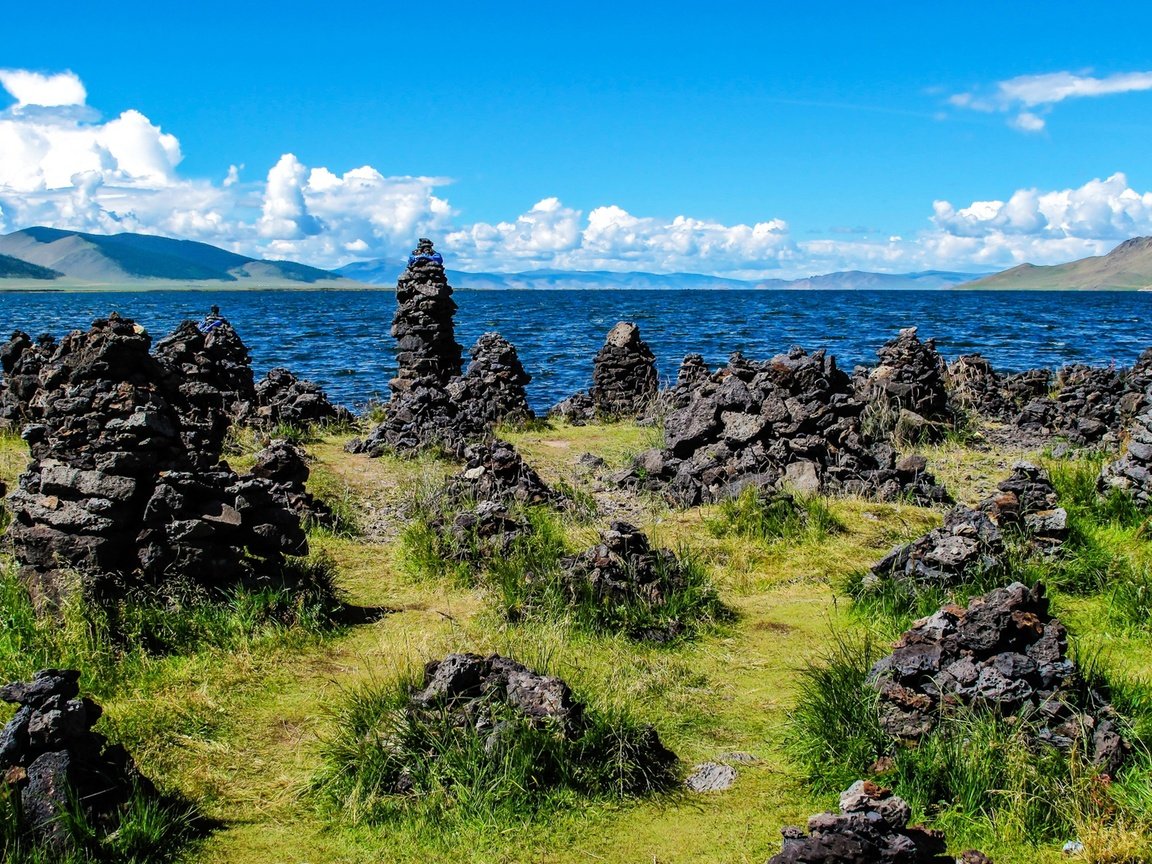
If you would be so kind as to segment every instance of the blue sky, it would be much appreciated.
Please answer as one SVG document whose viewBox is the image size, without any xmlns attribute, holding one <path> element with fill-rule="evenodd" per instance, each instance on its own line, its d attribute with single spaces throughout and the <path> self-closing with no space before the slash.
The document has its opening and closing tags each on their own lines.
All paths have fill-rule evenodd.
<svg viewBox="0 0 1152 864">
<path fill-rule="evenodd" d="M 0 62 L 0 172 L 0 230 L 41 223 L 103 231 L 142 229 L 326 265 L 401 253 L 425 230 L 466 268 L 520 270 L 535 267 L 682 270 L 746 275 L 801 275 L 850 268 L 897 271 L 927 268 L 990 270 L 1024 261 L 1049 262 L 1104 251 L 1134 233 L 1152 233 L 1152 179 L 1145 143 L 1152 138 L 1152 7 L 1117 3 L 1099 11 L 1074 3 L 860 4 L 675 3 L 649 4 L 480 4 L 232 3 L 64 3 L 6 9 Z"/>
</svg>

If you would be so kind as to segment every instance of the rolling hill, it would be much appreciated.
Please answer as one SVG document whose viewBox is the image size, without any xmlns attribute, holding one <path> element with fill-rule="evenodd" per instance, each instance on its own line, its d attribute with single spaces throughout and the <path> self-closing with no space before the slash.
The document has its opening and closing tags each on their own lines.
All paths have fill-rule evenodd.
<svg viewBox="0 0 1152 864">
<path fill-rule="evenodd" d="M 54 279 L 92 285 L 135 285 L 141 283 L 231 283 L 238 287 L 281 287 L 285 285 L 352 286 L 351 280 L 332 272 L 292 262 L 260 260 L 230 252 L 208 244 L 158 236 L 129 233 L 102 235 L 43 227 L 34 227 L 0 236 L 0 257 L 21 263 L 24 273 L 15 264 L 7 267 L 0 260 L 0 273 L 12 270 L 10 279 Z M 34 274 L 55 273 L 55 277 Z"/>
<path fill-rule="evenodd" d="M 844 289 L 927 289 L 946 288 L 971 280 L 974 274 L 938 271 L 904 274 L 885 274 L 856 271 L 841 272 L 792 280 L 744 280 L 688 273 L 660 274 L 635 272 L 536 270 L 518 273 L 467 272 L 449 270 L 448 275 L 454 287 L 471 290 L 528 289 L 536 290 L 651 289 L 804 289 L 809 290 Z M 368 284 L 393 285 L 403 269 L 403 264 L 384 259 L 351 263 L 334 272 Z"/>
<path fill-rule="evenodd" d="M 61 276 L 60 272 L 25 261 L 11 256 L 0 254 L 0 279 L 26 279 L 44 281 L 54 280 Z"/>
<path fill-rule="evenodd" d="M 1042 266 L 1025 264 L 957 286 L 968 289 L 1061 290 L 1152 290 L 1152 237 L 1136 237 L 1122 243 L 1104 256 L 1093 256 L 1058 265 Z"/>
</svg>

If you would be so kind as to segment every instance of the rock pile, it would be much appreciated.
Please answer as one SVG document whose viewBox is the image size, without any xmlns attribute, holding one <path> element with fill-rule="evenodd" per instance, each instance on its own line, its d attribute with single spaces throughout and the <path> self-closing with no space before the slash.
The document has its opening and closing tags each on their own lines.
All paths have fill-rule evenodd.
<svg viewBox="0 0 1152 864">
<path fill-rule="evenodd" d="M 807 833 L 795 826 L 781 830 L 784 840 L 782 850 L 770 859 L 768 864 L 955 864 L 956 860 L 946 855 L 946 843 L 943 833 L 918 826 L 909 826 L 911 808 L 905 801 L 870 781 L 861 780 L 840 795 L 840 814 L 824 813 L 808 818 Z M 967 864 L 991 864 L 991 860 L 979 853 L 965 853 L 962 859 Z"/>
<path fill-rule="evenodd" d="M 468 417 L 470 426 L 480 425 L 489 427 L 502 423 L 521 423 L 534 419 L 535 415 L 528 405 L 525 387 L 532 379 L 519 360 L 515 347 L 498 333 L 484 333 L 470 349 L 471 361 L 463 376 L 453 379 L 447 386 L 448 393 L 461 407 L 460 413 Z"/>
<path fill-rule="evenodd" d="M 79 671 L 48 669 L 37 672 L 32 681 L 0 686 L 0 699 L 19 706 L 15 715 L 0 733 L 0 773 L 11 792 L 19 796 L 21 827 L 38 844 L 46 845 L 61 854 L 72 851 L 65 813 L 78 806 L 92 828 L 105 833 L 117 827 L 117 811 L 136 791 L 155 794 L 153 786 L 139 774 L 130 756 L 120 746 L 113 746 L 92 728 L 101 715 L 101 708 L 87 698 L 79 698 Z"/>
<path fill-rule="evenodd" d="M 48 334 L 40 335 L 35 342 L 23 331 L 15 331 L 7 344 L 0 348 L 0 369 L 3 373 L 3 382 L 0 386 L 0 428 L 18 429 L 35 418 L 34 399 L 40 388 L 39 372 L 56 350 L 57 344 L 55 338 Z"/>
<path fill-rule="evenodd" d="M 898 336 L 878 349 L 879 365 L 857 378 L 858 395 L 882 415 L 895 419 L 897 432 L 903 427 L 918 437 L 933 436 L 932 423 L 950 423 L 953 419 L 948 399 L 944 361 L 935 348 L 934 339 L 923 342 L 917 337 L 917 327 L 901 329 Z"/>
<path fill-rule="evenodd" d="M 263 429 L 271 429 L 281 425 L 293 426 L 299 428 L 317 424 L 350 422 L 353 418 L 347 409 L 333 404 L 319 385 L 309 380 L 299 379 L 289 370 L 277 367 L 269 370 L 265 377 L 255 385 L 255 399 L 251 407 L 242 410 L 238 419 L 244 424 Z"/>
<path fill-rule="evenodd" d="M 1041 585 L 1031 590 L 1017 582 L 972 600 L 966 609 L 949 605 L 913 625 L 895 645 L 893 653 L 875 664 L 869 679 L 879 694 L 878 711 L 882 731 L 895 738 L 915 741 L 933 729 L 943 714 L 962 706 L 986 709 L 1001 715 L 1026 718 L 1038 725 L 1038 739 L 1066 750 L 1080 741 L 1092 763 L 1112 774 L 1121 764 L 1129 747 L 1121 737 L 1102 694 L 1094 694 L 1091 705 L 1078 705 L 1076 668 L 1067 655 L 1067 635 L 1063 625 L 1049 614 L 1049 604 Z"/>
<path fill-rule="evenodd" d="M 587 730 L 585 706 L 576 699 L 568 685 L 558 678 L 541 674 L 513 660 L 496 655 L 450 654 L 442 660 L 429 663 L 426 667 L 421 689 L 411 695 L 405 710 L 412 720 L 434 726 L 448 722 L 456 728 L 473 730 L 484 737 L 484 750 L 490 754 L 502 747 L 512 719 L 552 731 L 566 744 L 578 744 Z M 647 778 L 670 777 L 678 757 L 665 747 L 653 727 L 644 727 L 616 744 L 627 751 L 632 762 L 642 767 L 640 774 Z M 392 792 L 407 793 L 412 791 L 406 773 L 400 772 Z M 625 789 L 630 792 L 645 790 Z"/>
<path fill-rule="evenodd" d="M 505 504 L 516 503 L 532 505 L 558 501 L 558 497 L 512 445 L 499 439 L 467 446 L 463 454 L 464 464 L 460 472 L 449 481 L 448 487 L 450 499 L 465 501 L 491 501 Z"/>
<path fill-rule="evenodd" d="M 447 280 L 442 261 L 429 240 L 421 238 L 409 261 L 407 269 L 399 277 L 396 289 L 398 306 L 390 333 L 398 342 L 398 373 L 390 383 L 393 396 L 410 392 L 417 383 L 434 383 L 442 387 L 462 372 L 462 347 L 455 341 L 453 317 L 458 305 L 451 299 L 453 291 Z"/>
<path fill-rule="evenodd" d="M 1141 389 L 1136 388 L 1126 372 L 1122 369 L 1073 365 L 1062 369 L 1057 376 L 1055 397 L 1040 394 L 1025 403 L 1015 423 L 1024 429 L 1063 437 L 1077 444 L 1088 445 L 1111 441 L 1148 403 Z"/>
<path fill-rule="evenodd" d="M 995 523 L 984 513 L 959 505 L 948 513 L 941 528 L 934 529 L 912 542 L 896 547 L 872 567 L 862 586 L 867 589 L 892 580 L 917 590 L 929 587 L 949 587 L 974 579 L 1003 566 L 1005 549 L 1001 532 Z"/>
<path fill-rule="evenodd" d="M 892 580 L 916 589 L 928 587 L 952 587 L 1007 567 L 1005 532 L 1028 543 L 1033 549 L 1046 553 L 1055 552 L 1067 537 L 1067 512 L 1059 507 L 1056 490 L 1041 469 L 1027 461 L 1014 464 L 1012 474 L 998 485 L 998 493 L 979 503 L 977 510 L 960 505 L 948 513 L 941 528 L 934 529 L 914 541 L 897 547 L 872 567 L 862 586 L 867 589 Z"/>
<path fill-rule="evenodd" d="M 231 324 L 223 317 L 215 316 L 201 324 L 185 320 L 168 336 L 156 343 L 152 353 L 165 372 L 162 385 L 181 418 L 181 437 L 185 447 L 197 463 L 197 467 L 206 468 L 216 461 L 233 417 L 248 411 L 257 398 L 248 350 Z"/>
<path fill-rule="evenodd" d="M 654 355 L 648 345 L 641 339 L 638 326 L 630 322 L 619 322 L 609 332 L 594 361 L 593 386 L 589 393 L 580 392 L 556 405 L 549 412 L 549 416 L 560 418 L 577 425 L 598 418 L 641 417 L 657 396 L 659 384 Z"/>
<path fill-rule="evenodd" d="M 986 418 L 1002 421 L 1011 421 L 1019 410 L 1013 397 L 1009 395 L 1004 377 L 997 373 L 990 362 L 980 354 L 960 355 L 946 367 L 946 380 L 949 397 L 953 405 L 964 411 L 978 414 Z"/>
<path fill-rule="evenodd" d="M 1131 495 L 1139 506 L 1145 508 L 1152 506 L 1152 411 L 1146 411 L 1136 418 L 1129 430 L 1129 439 L 1121 458 L 1105 465 L 1101 473 L 1100 486 L 1102 490 L 1118 489 Z"/>
<path fill-rule="evenodd" d="M 379 456 L 389 452 L 409 453 L 435 447 L 458 455 L 468 443 L 484 437 L 495 423 L 532 420 L 524 388 L 531 379 L 519 361 L 514 347 L 496 333 L 483 334 L 471 350 L 472 360 L 466 373 L 461 375 L 461 350 L 454 337 L 453 315 L 456 308 L 439 253 L 435 252 L 430 241 L 423 239 L 410 257 L 407 270 L 400 276 L 396 288 L 398 307 L 391 330 L 399 345 L 397 376 L 390 381 L 391 399 L 385 409 L 385 419 L 363 440 L 355 439 L 346 446 L 350 452 Z"/>
<path fill-rule="evenodd" d="M 95 321 L 89 331 L 69 333 L 41 373 L 40 417 L 23 432 L 34 460 L 9 498 L 13 519 L 8 531 L 23 577 L 37 596 L 52 602 L 72 588 L 70 573 L 79 574 L 82 588 L 96 598 L 139 576 L 157 583 L 176 576 L 218 585 L 252 569 L 275 565 L 284 554 L 302 554 L 307 548 L 297 517 L 287 508 L 274 481 L 235 474 L 214 453 L 189 447 L 180 416 L 164 387 L 170 375 L 148 351 L 150 339 L 143 328 L 115 314 Z M 195 438 L 199 447 L 220 442 L 215 438 Z"/>
<path fill-rule="evenodd" d="M 686 506 L 735 496 L 746 486 L 768 487 L 784 482 L 803 492 L 842 492 L 890 499 L 905 496 L 917 501 L 936 503 L 948 500 L 947 493 L 935 483 L 922 458 L 899 460 L 890 445 L 869 440 L 860 426 L 865 405 L 854 396 L 850 378 L 837 367 L 835 359 L 822 350 L 809 354 L 799 347 L 759 364 L 734 353 L 727 366 L 697 386 L 688 405 L 669 414 L 664 422 L 665 448 L 638 455 L 632 472 L 617 478 L 623 485 L 663 492 L 671 501 Z"/>
<path fill-rule="evenodd" d="M 622 521 L 614 521 L 600 536 L 600 543 L 581 554 L 564 559 L 561 565 L 561 581 L 573 601 L 593 598 L 599 605 L 614 606 L 642 603 L 655 607 L 666 605 L 670 597 L 688 588 L 684 568 L 671 550 L 652 548 L 646 535 L 634 526 Z M 669 641 L 684 632 L 685 622 L 673 619 L 658 631 L 649 629 L 628 634 L 634 638 L 656 641 Z"/>
</svg>

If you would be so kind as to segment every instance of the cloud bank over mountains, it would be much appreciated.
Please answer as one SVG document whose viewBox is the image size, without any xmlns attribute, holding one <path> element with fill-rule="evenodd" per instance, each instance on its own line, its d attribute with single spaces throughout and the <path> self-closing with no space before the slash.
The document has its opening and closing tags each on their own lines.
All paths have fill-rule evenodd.
<svg viewBox="0 0 1152 864">
<path fill-rule="evenodd" d="M 404 255 L 418 235 L 434 236 L 459 270 L 518 271 L 540 268 L 698 272 L 742 278 L 793 277 L 850 269 L 902 272 L 929 269 L 997 269 L 1024 262 L 1053 263 L 1104 252 L 1130 235 L 1152 234 L 1152 193 L 1133 190 L 1122 172 L 1063 190 L 1022 189 L 1010 192 L 1005 200 L 977 201 L 961 206 L 943 200 L 926 205 L 925 229 L 910 237 L 811 239 L 792 234 L 785 219 L 770 214 L 754 225 L 733 225 L 682 215 L 671 218 L 635 215 L 611 203 L 583 212 L 547 196 L 520 215 L 495 223 L 469 222 L 448 203 L 449 178 L 390 176 L 368 165 L 339 173 L 322 166 L 307 166 L 289 152 L 253 180 L 237 165 L 222 167 L 220 180 L 186 177 L 178 171 L 183 155 L 178 137 L 131 107 L 108 120 L 89 107 L 84 83 L 72 72 L 50 74 L 0 69 L 0 85 L 15 102 L 0 113 L 0 233 L 37 224 L 102 233 L 136 231 L 204 241 L 259 258 L 289 258 L 325 268 L 357 260 Z M 965 108 L 1026 112 L 1067 98 L 1146 88 L 1142 72 L 1124 80 L 1091 79 L 1061 73 L 1002 82 L 991 96 L 970 95 Z"/>
</svg>

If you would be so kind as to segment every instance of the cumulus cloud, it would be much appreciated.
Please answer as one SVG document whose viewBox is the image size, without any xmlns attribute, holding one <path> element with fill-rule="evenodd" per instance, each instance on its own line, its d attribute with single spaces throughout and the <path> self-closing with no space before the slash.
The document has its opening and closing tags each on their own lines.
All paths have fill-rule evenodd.
<svg viewBox="0 0 1152 864">
<path fill-rule="evenodd" d="M 14 109 L 18 111 L 31 106 L 53 107 L 70 106 L 81 106 L 85 104 L 87 96 L 86 90 L 79 77 L 70 71 L 50 75 L 46 75 L 32 71 L 16 69 L 0 69 L 0 84 L 16 101 Z"/>
<path fill-rule="evenodd" d="M 306 164 L 287 152 L 270 167 L 245 171 L 243 165 L 222 166 L 215 180 L 189 178 L 179 171 L 183 153 L 177 137 L 133 108 L 105 120 L 86 107 L 83 84 L 71 72 L 53 76 L 4 69 L 0 82 L 15 102 L 0 113 L 0 232 L 39 224 L 99 232 L 133 231 L 200 240 L 258 257 L 287 258 L 329 268 L 355 260 L 389 258 L 398 263 L 418 236 L 431 236 L 458 269 L 518 271 L 538 268 L 711 273 L 741 278 L 792 277 L 854 269 L 902 272 L 927 269 L 988 270 L 1026 262 L 1053 263 L 1103 252 L 1132 235 L 1152 233 L 1152 192 L 1135 191 L 1121 172 L 1071 188 L 1007 190 L 1003 199 L 957 203 L 937 201 L 925 209 L 924 231 L 887 236 L 878 229 L 833 239 L 797 239 L 782 218 L 768 218 L 746 225 L 682 215 L 663 217 L 633 213 L 611 202 L 582 211 L 546 196 L 517 216 L 499 221 L 465 223 L 441 192 L 448 179 L 428 176 L 390 176 L 368 165 L 341 171 Z M 1139 82 L 1095 78 L 1092 86 L 1074 82 L 1029 83 L 1007 88 L 1018 126 L 1043 125 L 1036 111 L 1068 97 L 1134 89 Z"/>
<path fill-rule="evenodd" d="M 1023 132 L 1036 133 L 1046 129 L 1045 114 L 1056 104 L 1069 99 L 1094 97 L 1152 90 L 1152 71 L 1129 72 L 1103 77 L 1062 71 L 1051 73 L 1020 76 L 996 83 L 989 92 L 974 91 L 955 94 L 948 99 L 953 106 L 984 112 L 1010 113 L 1009 125 Z"/>
</svg>

